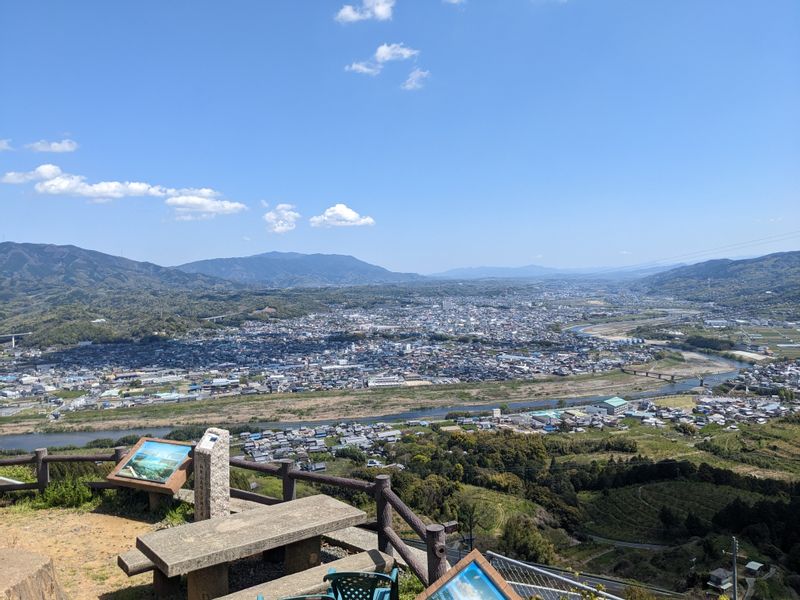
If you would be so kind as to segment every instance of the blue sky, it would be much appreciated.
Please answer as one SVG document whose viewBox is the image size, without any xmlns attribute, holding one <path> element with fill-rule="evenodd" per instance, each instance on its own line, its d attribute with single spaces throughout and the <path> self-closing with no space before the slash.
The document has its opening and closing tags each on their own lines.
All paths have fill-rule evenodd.
<svg viewBox="0 0 800 600">
<path fill-rule="evenodd" d="M 67 243 L 167 265 L 216 256 L 248 255 L 269 250 L 344 253 L 393 269 L 428 273 L 459 266 L 540 264 L 563 267 L 640 264 L 678 256 L 751 255 L 800 248 L 800 4 L 795 0 L 746 1 L 730 0 L 406 0 L 66 1 L 6 0 L 0 4 L 0 149 L 0 235 L 4 240 Z M 771 242 L 722 248 L 742 241 L 767 239 Z"/>
</svg>

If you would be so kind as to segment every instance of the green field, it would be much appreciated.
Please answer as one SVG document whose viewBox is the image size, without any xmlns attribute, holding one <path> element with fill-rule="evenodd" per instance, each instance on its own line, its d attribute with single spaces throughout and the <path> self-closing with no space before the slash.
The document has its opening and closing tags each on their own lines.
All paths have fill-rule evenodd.
<svg viewBox="0 0 800 600">
<path fill-rule="evenodd" d="M 700 482 L 667 481 L 608 490 L 608 495 L 597 492 L 580 492 L 579 499 L 591 520 L 584 525 L 588 533 L 617 540 L 645 543 L 658 543 L 664 541 L 659 514 L 662 506 L 667 506 L 678 513 L 682 519 L 691 511 L 708 523 L 715 513 L 737 497 L 749 502 L 760 499 L 761 495 L 729 487 Z"/>
<path fill-rule="evenodd" d="M 776 327 L 746 327 L 742 330 L 748 334 L 753 335 L 752 343 L 758 345 L 767 345 L 776 357 L 791 358 L 800 358 L 800 347 L 792 348 L 781 347 L 777 344 L 783 344 L 800 343 L 800 333 L 797 329 Z"/>
<path fill-rule="evenodd" d="M 793 478 L 800 476 L 800 424 L 774 420 L 762 425 L 741 425 L 738 431 L 721 431 L 713 435 L 712 443 L 714 455 L 725 460 L 786 473 Z"/>
</svg>

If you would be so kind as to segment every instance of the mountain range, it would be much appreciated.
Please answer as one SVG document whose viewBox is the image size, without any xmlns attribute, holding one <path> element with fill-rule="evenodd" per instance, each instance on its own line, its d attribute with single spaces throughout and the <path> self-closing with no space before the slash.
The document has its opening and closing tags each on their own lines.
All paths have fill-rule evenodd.
<svg viewBox="0 0 800 600">
<path fill-rule="evenodd" d="M 335 291 L 313 291 L 308 288 L 429 282 L 436 287 L 436 279 L 408 273 L 395 273 L 349 256 L 271 252 L 249 257 L 205 260 L 170 268 L 70 246 L 0 242 L 0 331 L 24 331 L 35 329 L 37 333 L 26 341 L 42 345 L 73 344 L 80 340 L 111 341 L 175 335 L 199 326 L 208 326 L 207 317 L 224 314 L 226 323 L 235 324 L 248 319 L 287 317 L 322 309 Z M 495 279 L 606 277 L 631 280 L 626 285 L 643 293 L 694 301 L 713 301 L 724 305 L 763 308 L 800 319 L 800 252 L 786 252 L 745 260 L 713 260 L 652 274 L 640 269 L 598 272 L 564 271 L 531 266 L 519 269 L 476 269 L 452 271 L 438 279 Z"/>
<path fill-rule="evenodd" d="M 435 274 L 430 277 L 441 279 L 459 279 L 463 280 L 484 279 L 533 279 L 556 278 L 583 278 L 624 280 L 641 278 L 653 274 L 672 269 L 679 265 L 674 265 L 643 267 L 583 268 L 568 268 L 564 269 L 545 267 L 537 265 L 528 265 L 519 267 L 474 267 L 458 268 Z"/>
<path fill-rule="evenodd" d="M 265 285 L 272 287 L 338 286 L 414 282 L 425 278 L 417 274 L 392 272 L 382 267 L 376 266 L 347 255 L 269 252 L 247 257 L 225 258 L 202 260 L 178 266 L 177 269 L 185 273 L 200 274 L 244 284 Z"/>
<path fill-rule="evenodd" d="M 742 260 L 716 259 L 674 269 L 645 278 L 638 283 L 651 294 L 666 295 L 693 301 L 711 301 L 728 305 L 795 305 L 794 311 L 800 303 L 800 251 L 771 254 L 755 258 Z"/>
</svg>

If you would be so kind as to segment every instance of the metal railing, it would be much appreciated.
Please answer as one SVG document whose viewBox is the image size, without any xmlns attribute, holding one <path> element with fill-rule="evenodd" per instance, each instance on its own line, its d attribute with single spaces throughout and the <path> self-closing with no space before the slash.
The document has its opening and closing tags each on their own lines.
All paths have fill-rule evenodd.
<svg viewBox="0 0 800 600">
<path fill-rule="evenodd" d="M 231 488 L 231 497 L 268 505 L 296 499 L 296 482 L 300 480 L 321 485 L 328 485 L 361 492 L 371 495 L 377 505 L 377 522 L 378 550 L 391 555 L 395 550 L 426 587 L 442 577 L 448 568 L 445 540 L 447 534 L 458 527 L 454 524 L 426 524 L 399 497 L 391 488 L 391 477 L 385 474 L 378 475 L 373 482 L 299 470 L 294 461 L 289 459 L 279 461 L 275 464 L 257 463 L 238 457 L 230 457 L 229 464 L 233 466 L 280 478 L 282 482 L 282 498 L 277 499 L 250 491 Z M 128 452 L 126 447 L 116 447 L 111 454 L 50 455 L 46 448 L 35 450 L 34 454 L 0 458 L 0 466 L 28 465 L 33 467 L 36 475 L 36 482 L 26 483 L 0 484 L 0 492 L 35 490 L 42 494 L 50 482 L 50 463 L 95 462 L 120 462 Z M 427 560 L 424 564 L 392 527 L 394 510 L 425 543 Z M 118 487 L 111 482 L 97 482 L 88 485 L 93 488 Z"/>
<path fill-rule="evenodd" d="M 524 598 L 538 598 L 544 600 L 581 600 L 586 597 L 610 600 L 623 600 L 619 597 L 604 590 L 598 585 L 592 586 L 580 581 L 575 577 L 571 577 L 527 563 L 509 558 L 490 551 L 485 553 L 490 562 L 517 593 Z"/>
</svg>

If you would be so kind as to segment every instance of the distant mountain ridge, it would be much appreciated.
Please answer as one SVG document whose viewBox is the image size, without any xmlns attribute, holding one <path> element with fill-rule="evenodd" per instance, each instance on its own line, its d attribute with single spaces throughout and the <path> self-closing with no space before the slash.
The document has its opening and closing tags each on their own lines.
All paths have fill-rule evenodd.
<svg viewBox="0 0 800 600">
<path fill-rule="evenodd" d="M 188 274 L 180 271 L 146 262 L 141 262 L 68 245 L 3 242 L 0 246 L 0 299 L 9 295 L 26 293 L 30 294 L 76 288 L 85 290 L 159 288 L 190 288 L 232 287 L 229 282 L 205 276 Z"/>
<path fill-rule="evenodd" d="M 640 283 L 652 294 L 668 295 L 688 300 L 718 302 L 723 304 L 738 305 L 756 302 L 764 304 L 800 304 L 800 251 L 791 251 L 771 254 L 755 258 L 742 260 L 716 259 L 674 269 L 645 278 Z"/>
<path fill-rule="evenodd" d="M 562 269 L 532 265 L 517 267 L 476 267 L 458 268 L 435 274 L 430 277 L 444 279 L 528 279 L 551 278 L 582 278 L 605 279 L 636 279 L 674 268 L 676 265 L 646 267 L 590 268 L 576 268 Z"/>
<path fill-rule="evenodd" d="M 246 257 L 208 259 L 189 263 L 175 267 L 185 273 L 201 274 L 245 284 L 281 287 L 338 286 L 395 283 L 421 281 L 425 277 L 411 273 L 398 273 L 365 262 L 348 255 L 269 252 Z"/>
</svg>

